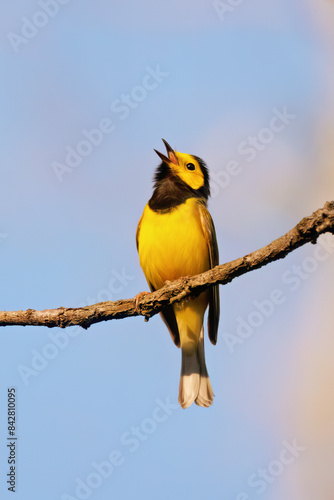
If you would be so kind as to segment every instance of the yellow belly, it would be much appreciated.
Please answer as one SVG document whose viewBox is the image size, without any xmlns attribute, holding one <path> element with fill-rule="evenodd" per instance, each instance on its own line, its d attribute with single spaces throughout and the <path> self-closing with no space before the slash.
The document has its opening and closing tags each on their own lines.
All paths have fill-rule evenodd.
<svg viewBox="0 0 334 500">
<path fill-rule="evenodd" d="M 147 280 L 156 289 L 161 288 L 166 280 L 173 280 L 183 276 L 199 274 L 210 268 L 208 245 L 203 234 L 197 202 L 193 199 L 189 199 L 183 204 L 168 213 L 160 214 L 152 211 L 148 205 L 145 207 L 141 223 L 138 244 L 140 263 Z M 205 292 L 193 300 L 177 303 L 173 306 L 179 330 L 181 346 L 184 351 L 190 353 L 196 350 L 206 308 L 208 304 L 208 294 Z"/>
<path fill-rule="evenodd" d="M 185 203 L 166 213 L 157 213 L 153 211 L 146 205 L 142 218 L 139 236 L 139 253 L 140 263 L 148 282 L 152 284 L 155 289 L 160 288 L 166 280 L 173 280 L 183 276 L 198 274 L 210 269 L 208 247 L 201 226 L 197 202 L 195 199 L 188 199 Z"/>
</svg>

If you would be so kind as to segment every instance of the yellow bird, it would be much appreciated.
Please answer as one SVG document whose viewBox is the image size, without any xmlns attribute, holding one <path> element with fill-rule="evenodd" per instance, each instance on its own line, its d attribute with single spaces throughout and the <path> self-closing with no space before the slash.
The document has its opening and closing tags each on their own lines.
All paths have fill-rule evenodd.
<svg viewBox="0 0 334 500">
<path fill-rule="evenodd" d="M 153 194 L 145 207 L 137 228 L 136 240 L 140 263 L 151 291 L 159 289 L 168 281 L 201 273 L 217 265 L 219 260 L 218 249 L 214 225 L 207 207 L 207 200 L 210 194 L 209 175 L 207 167 L 203 160 L 195 156 L 174 151 L 164 139 L 168 157 L 155 150 L 162 161 L 155 173 Z M 178 400 L 182 408 L 187 408 L 194 402 L 200 406 L 207 407 L 212 404 L 214 395 L 205 362 L 203 320 L 206 309 L 209 304 L 208 323 L 208 334 L 212 343 L 216 345 L 219 316 L 219 286 L 214 286 L 194 299 L 182 301 L 166 308 L 161 314 L 174 342 L 182 350 L 182 361 Z"/>
</svg>

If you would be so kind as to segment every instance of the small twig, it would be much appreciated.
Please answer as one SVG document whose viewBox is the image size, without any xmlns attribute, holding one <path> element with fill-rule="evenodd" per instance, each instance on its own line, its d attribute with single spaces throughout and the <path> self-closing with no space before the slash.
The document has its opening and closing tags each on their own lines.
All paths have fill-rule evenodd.
<svg viewBox="0 0 334 500">
<path fill-rule="evenodd" d="M 84 307 L 51 309 L 40 311 L 30 309 L 23 311 L 0 312 L 0 326 L 17 325 L 25 326 L 29 325 L 66 328 L 77 324 L 86 329 L 95 323 L 134 316 L 141 314 L 147 319 L 158 313 L 167 306 L 180 301 L 187 297 L 194 297 L 215 284 L 226 284 L 241 275 L 264 266 L 271 262 L 283 258 L 296 249 L 309 242 L 315 244 L 319 235 L 328 232 L 334 234 L 334 202 L 327 202 L 323 208 L 316 211 L 311 216 L 306 217 L 287 233 L 266 246 L 234 261 L 218 266 L 199 275 L 187 278 L 181 278 L 167 284 L 160 289 L 143 297 L 139 302 L 140 314 L 136 309 L 134 299 L 119 300 L 114 302 L 108 301 Z"/>
</svg>

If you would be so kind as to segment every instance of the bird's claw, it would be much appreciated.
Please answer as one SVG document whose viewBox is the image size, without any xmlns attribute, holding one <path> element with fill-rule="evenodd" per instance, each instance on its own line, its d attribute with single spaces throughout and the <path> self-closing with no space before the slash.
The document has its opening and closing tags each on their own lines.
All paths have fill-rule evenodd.
<svg viewBox="0 0 334 500">
<path fill-rule="evenodd" d="M 141 292 L 134 297 L 135 307 L 136 312 L 139 314 L 141 314 L 140 307 L 140 300 L 146 295 L 150 293 L 146 291 L 143 292 Z"/>
</svg>

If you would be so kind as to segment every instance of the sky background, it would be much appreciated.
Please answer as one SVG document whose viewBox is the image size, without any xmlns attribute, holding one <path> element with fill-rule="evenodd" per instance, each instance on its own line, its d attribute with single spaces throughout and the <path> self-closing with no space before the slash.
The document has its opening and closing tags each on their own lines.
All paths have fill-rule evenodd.
<svg viewBox="0 0 334 500">
<path fill-rule="evenodd" d="M 152 177 L 159 160 L 152 148 L 163 151 L 162 136 L 177 150 L 204 158 L 212 176 L 212 198 L 208 206 L 215 222 L 222 263 L 244 255 L 284 234 L 303 218 L 333 199 L 334 167 L 334 3 L 321 0 L 227 1 L 219 14 L 211 1 L 65 1 L 44 7 L 50 14 L 40 14 L 43 1 L 19 0 L 0 6 L 0 107 L 1 111 L 0 226 L 0 310 L 72 307 L 132 297 L 147 288 L 135 247 L 135 231 L 141 213 L 152 192 Z M 333 320 L 334 236 L 322 237 L 322 251 L 309 244 L 282 260 L 241 277 L 221 289 L 221 320 L 217 347 L 206 341 L 207 364 L 216 398 L 211 409 L 177 407 L 180 356 L 159 316 L 146 323 L 141 317 L 93 325 L 88 331 L 19 327 L 2 328 L 0 338 L 0 498 L 13 498 L 7 490 L 7 389 L 15 386 L 17 399 L 16 500 L 123 499 L 264 500 L 332 500 L 334 495 L 333 463 L 334 455 L 334 353 Z M 66 166 L 67 149 L 80 147 L 87 131 L 98 128 L 101 120 L 111 128 L 97 145 L 85 147 L 76 167 Z M 278 132 L 267 131 L 274 116 L 285 111 L 289 117 Z M 276 297 L 280 290 L 281 303 L 269 306 L 268 318 L 259 311 L 258 304 Z M 244 154 L 250 136 L 260 137 L 260 150 Z M 98 463 L 115 460 L 113 468 L 104 465 L 104 478 L 97 471 Z M 119 111 L 119 101 L 132 94 L 131 104 Z M 237 333 L 241 323 L 248 325 L 245 339 Z M 162 74 L 155 82 L 147 76 L 154 70 Z M 260 470 L 266 469 L 268 479 L 259 480 Z M 228 174 L 232 160 L 237 167 L 233 175 Z M 294 455 L 284 449 L 298 444 Z M 283 455 L 289 457 L 289 464 L 278 462 Z M 143 82 L 149 82 L 151 89 L 142 91 Z M 27 27 L 32 20 L 41 27 Z M 59 164 L 66 165 L 60 176 Z"/>
</svg>

